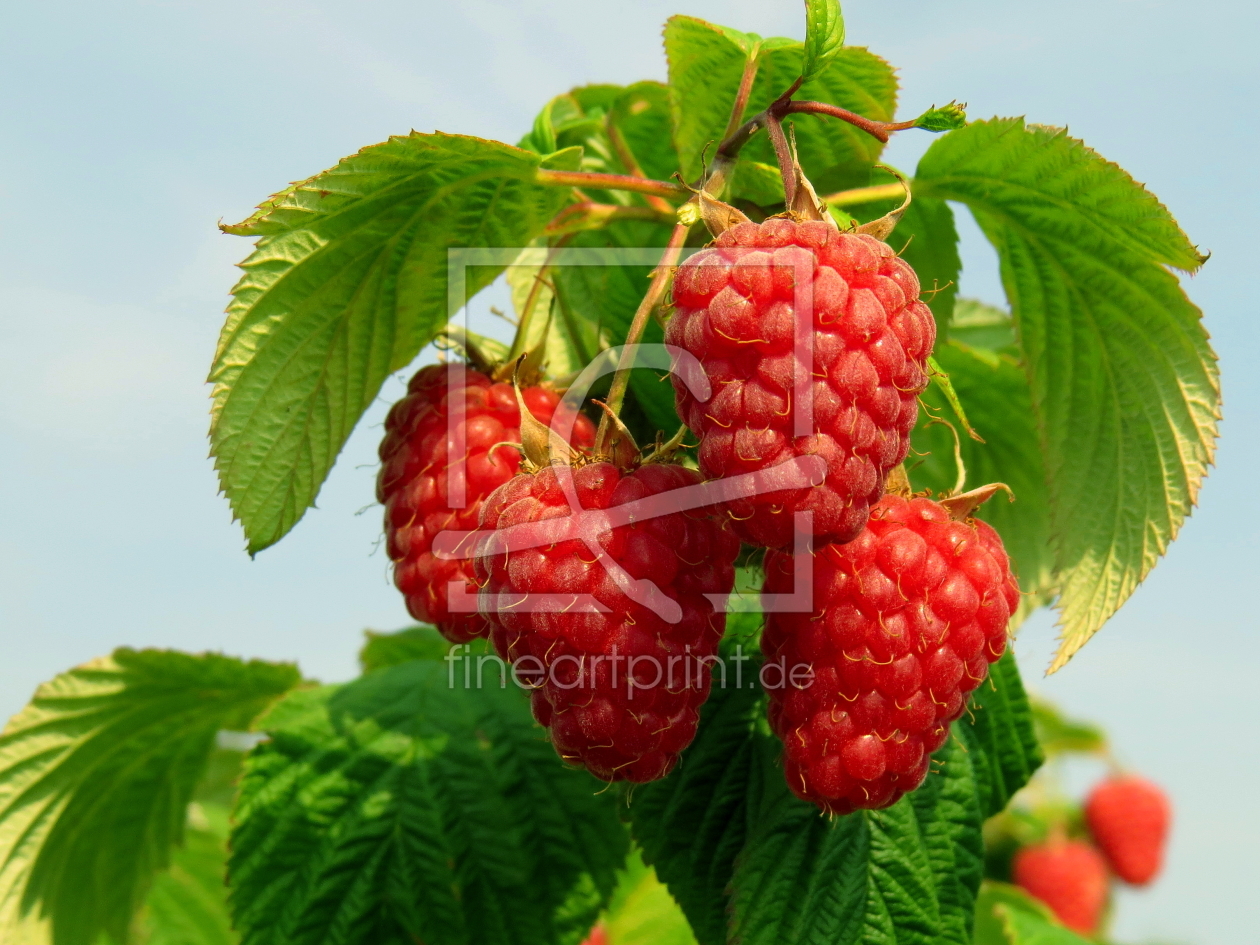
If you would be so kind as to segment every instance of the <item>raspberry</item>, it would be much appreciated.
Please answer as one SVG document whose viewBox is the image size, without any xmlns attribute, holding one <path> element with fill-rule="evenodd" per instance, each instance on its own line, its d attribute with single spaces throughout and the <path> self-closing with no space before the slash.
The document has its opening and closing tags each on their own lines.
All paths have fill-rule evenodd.
<svg viewBox="0 0 1260 945">
<path fill-rule="evenodd" d="M 852 543 L 824 545 L 812 558 L 812 613 L 769 612 L 762 638 L 771 726 L 785 744 L 785 774 L 793 793 L 835 815 L 888 806 L 923 782 L 931 755 L 947 739 L 950 723 L 962 715 L 968 695 L 987 677 L 988 666 L 1005 652 L 1009 616 L 1018 604 L 1019 592 L 998 534 L 983 521 L 954 521 L 947 507 L 925 498 L 906 499 L 890 493 L 872 509 L 868 525 Z M 788 552 L 768 551 L 765 559 L 767 593 L 791 593 L 794 585 L 794 556 Z"/>
<path fill-rule="evenodd" d="M 1013 863 L 1014 882 L 1031 895 L 1045 903 L 1065 926 L 1084 935 L 1090 935 L 1097 929 L 1108 894 L 1108 877 L 1106 865 L 1097 851 L 1087 843 L 1059 838 L 1053 838 L 1045 843 L 1024 847 L 1016 853 Z"/>
<path fill-rule="evenodd" d="M 1127 883 L 1140 886 L 1150 883 L 1160 871 L 1171 818 L 1171 808 L 1166 795 L 1157 785 L 1136 776 L 1115 776 L 1104 781 L 1092 790 L 1085 803 L 1085 815 L 1092 835 L 1113 871 Z"/>
<path fill-rule="evenodd" d="M 480 517 L 483 531 L 540 522 L 524 532 L 548 530 L 547 544 L 507 551 L 493 546 L 493 538 L 510 539 L 513 533 L 500 532 L 480 545 L 475 567 L 482 586 L 482 609 L 493 626 L 492 638 L 500 656 L 512 662 L 519 681 L 532 686 L 532 705 L 536 721 L 548 728 L 556 750 L 567 761 L 580 763 L 602 780 L 649 781 L 666 775 L 695 734 L 699 710 L 710 689 L 710 665 L 725 627 L 725 616 L 705 595 L 731 593 L 739 544 L 720 513 L 709 507 L 652 515 L 652 508 L 636 508 L 628 524 L 616 524 L 605 511 L 652 497 L 669 504 L 668 492 L 701 483 L 698 472 L 676 465 L 653 462 L 627 473 L 604 461 L 576 467 L 548 465 L 535 475 L 520 474 L 487 498 Z M 565 496 L 561 478 L 571 474 L 577 500 L 586 513 L 575 517 Z M 558 595 L 552 610 L 530 609 L 525 593 Z M 654 583 L 660 594 L 645 607 L 642 586 L 630 586 L 643 578 Z M 573 595 L 591 595 L 598 605 L 585 604 Z M 587 535 L 595 550 L 579 537 Z"/>
<path fill-rule="evenodd" d="M 433 365 L 421 369 L 409 382 L 407 394 L 391 408 L 385 423 L 386 434 L 378 451 L 382 464 L 377 483 L 377 498 L 385 507 L 386 552 L 394 563 L 394 582 L 404 596 L 409 613 L 418 621 L 434 624 L 451 642 L 465 642 L 489 632 L 483 616 L 475 612 L 453 614 L 448 608 L 448 582 L 463 579 L 474 594 L 471 559 L 441 560 L 430 551 L 435 534 L 446 529 L 474 529 L 484 497 L 517 474 L 519 465 L 520 415 L 512 385 L 492 382 L 485 374 L 457 365 L 457 385 L 450 385 L 450 365 Z M 453 397 L 465 399 L 465 508 L 452 510 L 448 504 L 449 467 L 454 462 L 448 453 L 448 416 Z M 542 387 L 529 387 L 521 393 L 535 416 L 549 424 L 560 399 L 558 393 Z M 574 442 L 588 448 L 593 442 L 594 428 L 588 418 L 579 414 L 574 427 Z"/>
<path fill-rule="evenodd" d="M 776 466 L 799 456 L 817 454 L 826 461 L 826 478 L 820 486 L 771 492 L 729 503 L 736 534 L 746 542 L 772 548 L 784 547 L 793 539 L 793 511 L 813 511 L 813 534 L 821 540 L 843 542 L 853 539 L 864 525 L 869 507 L 881 498 L 887 472 L 904 460 L 918 412 L 917 397 L 926 384 L 926 362 L 935 341 L 935 324 L 929 308 L 920 301 L 916 273 L 887 244 L 869 235 L 838 232 L 822 222 L 772 218 L 760 224 L 741 223 L 720 234 L 711 247 L 689 258 L 677 271 L 673 291 L 675 310 L 666 330 L 666 341 L 697 356 L 714 388 L 710 400 L 700 404 L 674 376 L 678 413 L 700 440 L 699 463 L 706 477 L 728 477 Z M 812 435 L 794 436 L 794 272 L 790 267 L 799 261 L 813 274 L 813 359 L 811 383 Z"/>
</svg>

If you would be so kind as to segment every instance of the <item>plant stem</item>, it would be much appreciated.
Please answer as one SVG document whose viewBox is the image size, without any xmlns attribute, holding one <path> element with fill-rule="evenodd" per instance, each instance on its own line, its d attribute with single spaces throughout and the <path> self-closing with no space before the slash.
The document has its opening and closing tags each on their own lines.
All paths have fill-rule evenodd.
<svg viewBox="0 0 1260 945">
<path fill-rule="evenodd" d="M 605 204 L 589 201 L 566 205 L 546 226 L 543 235 L 552 236 L 577 232 L 582 230 L 600 228 L 615 219 L 640 219 L 671 223 L 676 222 L 676 210 L 662 200 L 666 209 L 660 210 L 652 207 Z"/>
<path fill-rule="evenodd" d="M 742 124 L 743 112 L 746 110 L 759 65 L 760 44 L 757 44 L 745 64 L 740 83 L 732 108 L 728 123 L 723 135 L 723 141 L 729 139 Z"/>
<path fill-rule="evenodd" d="M 646 294 L 638 307 L 630 325 L 606 402 L 612 414 L 619 415 L 629 383 L 630 372 L 634 364 L 635 355 L 634 346 L 638 344 L 645 330 L 651 313 L 663 298 L 674 267 L 677 263 L 690 228 L 690 224 L 678 223 L 675 228 L 665 248 Z M 601 421 L 596 443 L 602 444 L 608 434 L 609 421 L 607 414 Z"/>
<path fill-rule="evenodd" d="M 631 177 L 647 179 L 630 148 L 612 118 L 612 113 L 606 118 L 605 129 L 615 153 Z M 673 214 L 673 207 L 660 196 L 649 194 L 645 199 L 649 206 L 661 213 Z"/>
<path fill-rule="evenodd" d="M 544 279 L 556 253 L 571 240 L 573 234 L 569 233 L 562 236 L 550 247 L 546 258 L 536 274 L 522 310 L 508 357 L 507 363 L 511 364 L 524 353 L 534 313 L 537 308 L 538 297 L 544 284 Z"/>
<path fill-rule="evenodd" d="M 898 199 L 904 196 L 905 189 L 899 181 L 889 184 L 876 185 L 840 191 L 826 196 L 822 198 L 825 202 L 839 206 L 851 206 L 884 200 Z"/>
<path fill-rule="evenodd" d="M 536 182 L 547 185 L 583 187 L 599 189 L 624 190 L 663 197 L 687 197 L 691 194 L 683 185 L 669 182 L 652 180 L 629 175 L 607 174 L 589 172 L 540 169 L 536 171 Z"/>
<path fill-rule="evenodd" d="M 881 122 L 866 118 L 843 108 L 825 103 L 812 101 L 788 101 L 782 103 L 782 115 L 798 113 L 823 115 L 843 120 L 866 132 L 885 144 L 888 140 L 890 133 L 915 127 L 916 120 L 897 123 Z"/>
</svg>

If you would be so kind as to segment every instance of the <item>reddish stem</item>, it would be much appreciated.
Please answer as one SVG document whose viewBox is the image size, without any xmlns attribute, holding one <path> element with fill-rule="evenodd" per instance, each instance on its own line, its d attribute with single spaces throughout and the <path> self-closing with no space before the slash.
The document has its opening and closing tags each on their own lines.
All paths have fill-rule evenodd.
<svg viewBox="0 0 1260 945">
<path fill-rule="evenodd" d="M 688 189 L 679 184 L 642 178 L 629 175 L 607 174 L 589 172 L 540 169 L 536 172 L 536 181 L 543 184 L 618 190 L 623 190 L 664 197 L 690 197 Z"/>
</svg>

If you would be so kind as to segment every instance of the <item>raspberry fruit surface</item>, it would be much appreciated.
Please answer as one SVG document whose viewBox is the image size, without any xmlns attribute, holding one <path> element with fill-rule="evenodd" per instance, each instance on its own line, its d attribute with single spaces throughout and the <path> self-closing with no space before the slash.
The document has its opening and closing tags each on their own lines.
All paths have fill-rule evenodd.
<svg viewBox="0 0 1260 945">
<path fill-rule="evenodd" d="M 818 455 L 826 461 L 826 478 L 819 486 L 770 492 L 728 503 L 734 529 L 742 541 L 777 549 L 791 544 L 796 510 L 813 512 L 812 533 L 821 540 L 843 542 L 853 539 L 865 524 L 868 510 L 881 497 L 887 472 L 905 459 L 918 411 L 917 397 L 926 385 L 926 363 L 935 342 L 935 324 L 930 310 L 919 299 L 920 285 L 914 271 L 885 243 L 866 234 L 840 233 L 821 222 L 772 218 L 760 224 L 742 223 L 722 233 L 710 247 L 689 258 L 677 271 L 673 291 L 674 312 L 666 328 L 666 341 L 698 357 L 712 385 L 712 396 L 704 404 L 694 399 L 677 376 L 673 379 L 679 416 L 700 439 L 699 464 L 706 478 L 728 477 L 774 467 L 801 455 Z M 795 366 L 796 265 L 812 276 L 812 365 Z M 812 435 L 796 437 L 793 393 L 798 370 L 811 377 Z"/>
<path fill-rule="evenodd" d="M 1165 845 L 1171 820 L 1171 806 L 1165 793 L 1156 785 L 1145 779 L 1133 776 L 1118 776 L 1107 779 L 1093 789 L 1086 800 L 1085 815 L 1091 834 L 1115 874 L 1127 883 L 1140 886 L 1150 883 L 1161 870 Z"/>
<path fill-rule="evenodd" d="M 1108 897 L 1108 878 L 1107 867 L 1099 853 L 1089 844 L 1079 841 L 1052 838 L 1045 843 L 1024 847 L 1017 852 L 1013 861 L 1013 877 L 1017 885 L 1048 906 L 1063 925 L 1084 935 L 1091 935 L 1097 928 Z"/>
<path fill-rule="evenodd" d="M 628 473 L 609 463 L 599 462 L 577 467 L 545 466 L 537 475 L 521 474 L 490 495 L 482 509 L 481 528 L 498 530 L 491 540 L 524 534 L 534 546 L 504 550 L 483 542 L 476 563 L 483 604 L 498 654 L 513 664 L 519 682 L 530 686 L 534 718 L 548 729 L 557 752 L 567 761 L 580 763 L 602 780 L 650 781 L 665 776 L 695 735 L 699 710 L 710 690 L 710 666 L 725 628 L 725 613 L 704 595 L 731 593 L 739 544 L 720 512 L 708 507 L 679 511 L 669 493 L 702 482 L 699 473 L 677 465 L 650 463 Z M 584 512 L 574 515 L 559 479 L 571 472 L 575 495 Z M 555 595 L 547 610 L 534 607 L 523 595 Z M 641 593 L 644 579 L 655 584 L 653 606 L 646 606 Z"/>
<path fill-rule="evenodd" d="M 785 776 L 794 793 L 833 814 L 886 807 L 923 783 L 931 754 L 947 740 L 950 724 L 963 713 L 968 695 L 986 679 L 989 665 L 1005 652 L 1009 617 L 1018 604 L 1019 592 L 998 534 L 982 520 L 953 521 L 944 506 L 925 498 L 906 499 L 890 493 L 872 509 L 867 527 L 851 543 L 825 545 L 812 556 L 813 612 L 768 612 L 762 639 L 771 726 L 784 743 Z M 766 555 L 766 593 L 792 593 L 795 583 L 793 554 L 771 550 Z"/>
<path fill-rule="evenodd" d="M 456 364 L 456 384 L 450 384 L 451 365 L 433 365 L 421 369 L 409 382 L 407 394 L 392 407 L 385 422 L 385 436 L 378 451 L 382 464 L 377 483 L 377 498 L 385 507 L 386 550 L 394 566 L 394 582 L 405 598 L 408 611 L 419 622 L 432 623 L 452 642 L 463 642 L 488 634 L 489 627 L 479 612 L 453 613 L 448 608 L 448 586 L 451 581 L 465 580 L 470 593 L 475 593 L 471 559 L 442 560 L 431 552 L 434 535 L 446 529 L 474 530 L 484 497 L 516 475 L 519 467 L 520 415 L 512 385 L 494 382 L 480 372 Z M 523 401 L 541 422 L 550 423 L 560 399 L 558 393 L 540 386 L 522 390 Z M 464 403 L 464 455 L 450 455 L 449 426 L 451 407 L 457 397 Z M 465 507 L 449 508 L 450 467 L 462 462 L 465 475 Z M 593 443 L 594 429 L 589 419 L 579 414 L 574 427 L 574 444 L 587 448 Z"/>
</svg>

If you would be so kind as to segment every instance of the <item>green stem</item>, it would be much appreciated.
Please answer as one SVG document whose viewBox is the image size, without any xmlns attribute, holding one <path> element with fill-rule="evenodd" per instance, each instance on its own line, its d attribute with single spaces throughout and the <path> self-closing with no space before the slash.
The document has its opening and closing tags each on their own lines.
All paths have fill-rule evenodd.
<svg viewBox="0 0 1260 945">
<path fill-rule="evenodd" d="M 556 253 L 572 239 L 572 233 L 560 237 L 549 249 L 548 254 L 536 275 L 522 310 L 507 361 L 511 365 L 524 353 L 534 313 L 537 308 L 538 297 L 544 284 L 544 279 Z"/>
<path fill-rule="evenodd" d="M 676 210 L 665 202 L 665 210 L 644 206 L 625 206 L 585 201 L 567 205 L 544 228 L 544 235 L 552 236 L 599 228 L 616 219 L 640 219 L 670 223 L 676 222 Z"/>
<path fill-rule="evenodd" d="M 903 198 L 906 188 L 898 181 L 890 184 L 876 185 L 837 192 L 822 198 L 825 202 L 839 206 L 853 206 L 878 201 Z"/>
<path fill-rule="evenodd" d="M 688 197 L 690 193 L 687 188 L 680 184 L 637 177 L 630 175 L 606 174 L 590 172 L 538 169 L 535 180 L 539 183 L 556 186 L 588 187 L 598 189 L 623 190 L 664 197 Z"/>
<path fill-rule="evenodd" d="M 635 357 L 634 346 L 641 340 L 652 312 L 664 297 L 673 269 L 677 263 L 690 228 L 689 224 L 679 223 L 675 227 L 663 252 L 660 262 L 655 270 L 648 290 L 638 307 L 630 325 L 606 402 L 611 415 L 619 415 L 625 398 Z M 607 413 L 601 421 L 596 440 L 597 451 L 612 431 Z"/>
</svg>

